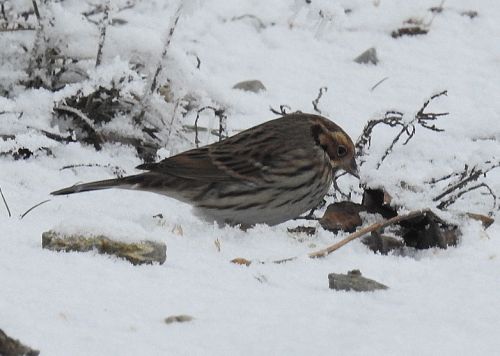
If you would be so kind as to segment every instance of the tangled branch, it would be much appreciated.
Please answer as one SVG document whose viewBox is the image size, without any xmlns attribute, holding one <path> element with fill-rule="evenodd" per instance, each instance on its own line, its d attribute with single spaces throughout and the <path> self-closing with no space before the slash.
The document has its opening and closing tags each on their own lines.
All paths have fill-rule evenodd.
<svg viewBox="0 0 500 356">
<path fill-rule="evenodd" d="M 456 202 L 463 195 L 475 190 L 482 188 L 486 189 L 493 200 L 493 209 L 495 209 L 497 205 L 497 197 L 491 188 L 484 182 L 471 186 L 472 183 L 477 181 L 481 176 L 485 176 L 494 169 L 500 167 L 500 161 L 498 162 L 486 162 L 487 166 L 484 168 L 479 168 L 475 166 L 471 168 L 467 165 L 465 165 L 464 170 L 460 172 L 456 172 L 437 179 L 432 180 L 430 183 L 432 184 L 456 177 L 458 178 L 449 183 L 443 192 L 436 196 L 432 201 L 440 202 L 436 208 L 444 209 Z"/>
</svg>

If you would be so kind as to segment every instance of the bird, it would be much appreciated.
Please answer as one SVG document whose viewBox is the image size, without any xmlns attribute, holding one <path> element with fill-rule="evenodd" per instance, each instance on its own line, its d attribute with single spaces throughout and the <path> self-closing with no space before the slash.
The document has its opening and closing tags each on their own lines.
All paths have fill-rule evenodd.
<svg viewBox="0 0 500 356">
<path fill-rule="evenodd" d="M 155 163 L 145 163 L 135 167 L 146 172 L 124 177 L 79 184 L 52 192 L 51 195 L 63 195 L 112 188 L 130 189 L 157 193 L 192 205 L 197 216 L 212 223 L 247 226 L 259 224 L 276 225 L 299 216 L 319 205 L 328 191 L 337 171 L 342 170 L 359 178 L 355 157 L 355 147 L 349 135 L 339 126 L 323 116 L 296 112 L 262 123 L 223 140 L 174 155 Z"/>
</svg>

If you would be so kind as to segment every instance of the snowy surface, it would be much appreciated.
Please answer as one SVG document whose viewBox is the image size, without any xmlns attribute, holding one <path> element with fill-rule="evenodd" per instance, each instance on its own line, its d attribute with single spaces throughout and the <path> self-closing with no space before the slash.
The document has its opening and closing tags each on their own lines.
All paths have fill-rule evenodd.
<svg viewBox="0 0 500 356">
<path fill-rule="evenodd" d="M 258 226 L 245 232 L 238 229 L 205 224 L 192 215 L 189 206 L 167 198 L 147 193 L 114 190 L 51 198 L 49 192 L 78 182 L 113 177 L 111 168 L 93 166 L 60 170 L 65 165 L 90 164 L 118 166 L 130 175 L 140 162 L 133 148 L 107 144 L 102 151 L 76 143 L 64 145 L 41 136 L 28 127 L 58 132 L 51 120 L 53 103 L 81 88 L 72 85 L 55 93 L 45 90 L 26 90 L 12 85 L 15 95 L 0 99 L 0 111 L 12 112 L 0 116 L 0 134 L 16 134 L 16 140 L 0 140 L 1 153 L 16 147 L 50 147 L 52 155 L 40 153 L 24 161 L 0 156 L 0 185 L 13 215 L 10 219 L 0 201 L 0 329 L 47 355 L 402 355 L 496 355 L 500 354 L 500 214 L 496 211 L 496 222 L 485 232 L 479 223 L 459 218 L 459 212 L 489 213 L 492 199 L 478 192 L 467 195 L 451 207 L 449 217 L 461 221 L 463 235 L 457 248 L 423 250 L 408 256 L 376 255 L 356 240 L 324 259 L 312 260 L 305 257 L 285 264 L 253 264 L 248 267 L 229 263 L 235 256 L 264 261 L 302 255 L 342 238 L 321 229 L 312 237 L 290 235 L 286 230 L 303 222 L 293 221 L 274 227 Z M 231 133 L 275 117 L 268 109 L 285 103 L 295 110 L 313 112 L 311 103 L 323 85 L 329 88 L 318 103 L 322 113 L 343 127 L 355 140 L 366 122 L 393 108 L 402 111 L 409 120 L 429 96 L 446 89 L 449 93 L 430 104 L 429 111 L 451 113 L 436 124 L 446 132 L 438 133 L 418 128 L 415 138 L 406 146 L 398 145 L 378 171 L 374 168 L 396 131 L 376 128 L 370 155 L 361 172 L 362 180 L 394 191 L 395 199 L 410 209 L 430 206 L 437 191 L 430 191 L 423 182 L 462 169 L 464 164 L 477 165 L 500 158 L 500 29 L 498 0 L 446 1 L 443 12 L 435 16 L 427 10 L 440 1 L 314 1 L 309 9 L 300 1 L 211 1 L 191 1 L 177 26 L 165 72 L 182 92 L 195 92 L 206 103 L 218 103 L 228 108 L 228 127 Z M 174 8 L 158 0 L 141 2 L 116 16 L 128 20 L 126 25 L 109 28 L 102 65 L 83 87 L 107 81 L 137 59 L 153 67 L 160 57 L 164 35 Z M 103 234 L 122 240 L 155 240 L 167 243 L 167 260 L 164 265 L 134 266 L 123 260 L 90 253 L 57 253 L 41 249 L 41 233 L 50 229 Z M 65 31 L 68 52 L 91 59 L 96 52 L 99 29 L 83 20 L 84 2 L 69 0 L 56 4 L 56 29 Z M 388 291 L 362 294 L 330 291 L 327 273 L 342 273 L 359 268 L 365 276 L 390 286 Z M 389 34 L 410 17 L 432 23 L 428 35 L 393 39 Z M 255 94 L 231 89 L 235 82 L 259 78 L 268 90 Z M 376 47 L 380 61 L 377 65 L 359 65 L 352 60 L 369 47 Z M 0 65 L 0 78 L 4 84 L 24 75 L 13 62 Z M 166 325 L 164 317 L 185 313 L 195 318 L 192 322 Z M 500 195 L 500 173 L 492 172 L 484 180 Z M 165 150 L 173 152 L 190 148 L 192 141 L 178 142 Z M 245 14 L 256 15 L 266 27 L 261 29 L 253 19 L 230 20 Z M 19 51 L 12 43 L 7 46 L 1 32 L 2 45 L 13 59 Z M 402 180 L 420 189 L 405 191 L 395 189 Z M 20 219 L 20 214 L 45 199 L 52 199 Z M 474 19 L 460 14 L 468 9 L 479 12 Z M 372 91 L 372 86 L 385 77 L 389 78 Z M 185 123 L 193 125 L 194 117 L 187 115 Z M 117 9 L 126 2 L 110 1 Z M 196 69 L 196 55 L 201 61 L 200 69 Z M 152 217 L 162 212 L 162 221 Z M 323 9 L 324 20 L 316 14 Z"/>
</svg>

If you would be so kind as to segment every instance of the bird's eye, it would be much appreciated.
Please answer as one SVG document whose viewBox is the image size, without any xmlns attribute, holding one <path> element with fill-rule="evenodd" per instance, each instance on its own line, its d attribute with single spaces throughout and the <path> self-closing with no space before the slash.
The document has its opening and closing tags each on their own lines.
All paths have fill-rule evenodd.
<svg viewBox="0 0 500 356">
<path fill-rule="evenodd" d="M 341 145 L 340 144 L 337 148 L 337 155 L 340 157 L 342 157 L 346 155 L 347 153 L 347 148 L 345 146 Z"/>
</svg>

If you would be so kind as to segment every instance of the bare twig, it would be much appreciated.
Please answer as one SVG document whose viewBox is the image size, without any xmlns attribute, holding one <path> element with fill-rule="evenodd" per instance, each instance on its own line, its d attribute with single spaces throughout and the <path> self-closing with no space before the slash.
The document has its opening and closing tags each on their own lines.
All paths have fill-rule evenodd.
<svg viewBox="0 0 500 356">
<path fill-rule="evenodd" d="M 486 189 L 493 200 L 493 205 L 492 207 L 493 211 L 496 207 L 496 205 L 497 197 L 494 192 L 491 188 L 490 186 L 483 182 L 460 191 L 456 194 L 451 196 L 447 199 L 441 202 L 437 207 L 440 209 L 444 209 L 456 202 L 459 198 L 465 194 L 478 189 L 482 188 L 486 188 Z"/>
<path fill-rule="evenodd" d="M 113 174 L 119 178 L 123 177 L 124 173 L 125 175 L 125 170 L 121 168 L 118 166 L 113 166 L 110 164 L 103 165 L 95 163 L 91 163 L 87 164 L 77 164 L 67 165 L 60 168 L 60 171 L 67 169 L 70 169 L 82 167 L 94 167 L 107 168 L 111 168 L 113 172 Z"/>
<path fill-rule="evenodd" d="M 65 105 L 60 104 L 56 106 L 55 105 L 54 109 L 60 111 L 64 111 L 72 114 L 82 122 L 82 126 L 87 132 L 92 143 L 96 149 L 96 150 L 100 150 L 102 146 L 101 146 L 104 141 L 101 135 L 96 129 L 93 124 L 93 123 L 82 111 L 72 107 Z"/>
<path fill-rule="evenodd" d="M 371 90 L 369 91 L 373 92 L 376 87 L 377 89 L 377 87 L 388 79 L 389 79 L 389 77 L 385 77 L 379 81 L 369 89 Z"/>
<path fill-rule="evenodd" d="M 10 219 L 11 216 L 11 212 L 4 196 L 2 190 L 0 186 L 0 194 L 1 196 L 8 213 Z"/>
<path fill-rule="evenodd" d="M 335 193 L 339 193 L 340 197 L 344 200 L 350 201 L 351 199 L 351 194 L 350 192 L 347 194 L 342 191 L 338 185 L 337 180 L 339 178 L 347 174 L 345 171 L 340 173 L 333 178 L 333 186 Z"/>
<path fill-rule="evenodd" d="M 152 93 L 156 90 L 158 77 L 163 67 L 164 62 L 167 57 L 168 51 L 175 29 L 180 17 L 182 9 L 182 2 L 179 2 L 178 8 L 175 12 L 171 25 L 169 27 L 168 33 L 166 37 L 162 54 L 151 83 L 150 89 L 150 93 Z"/>
<path fill-rule="evenodd" d="M 485 183 L 478 184 L 472 187 L 467 188 L 471 183 L 477 181 L 481 176 L 485 176 L 494 169 L 500 167 L 500 162 L 485 162 L 490 165 L 483 168 L 474 167 L 470 168 L 466 164 L 462 172 L 456 172 L 430 182 L 434 184 L 453 177 L 459 177 L 455 182 L 450 182 L 444 191 L 433 199 L 433 201 L 441 203 L 437 207 L 440 209 L 444 209 L 455 202 L 459 198 L 463 195 L 473 190 L 481 188 L 485 188 L 489 191 L 489 195 L 494 198 L 493 210 L 496 206 L 497 198 L 492 189 Z M 443 200 L 446 196 L 450 196 L 448 198 Z"/>
<path fill-rule="evenodd" d="M 323 93 L 326 93 L 328 89 L 328 87 L 324 86 L 319 89 L 319 92 L 317 98 L 312 101 L 313 109 L 321 115 L 322 113 L 318 108 L 319 101 L 323 95 Z"/>
<path fill-rule="evenodd" d="M 195 133 L 195 143 L 196 147 L 199 147 L 199 143 L 201 142 L 198 137 L 198 133 L 199 129 L 198 126 L 198 122 L 200 115 L 200 113 L 208 109 L 213 111 L 215 116 L 219 118 L 219 129 L 218 136 L 220 141 L 228 135 L 224 136 L 224 134 L 226 131 L 226 117 L 224 108 L 220 108 L 218 109 L 212 106 L 206 106 L 201 108 L 197 111 L 197 115 L 195 119 L 194 127 Z"/>
<path fill-rule="evenodd" d="M 448 113 L 424 113 L 424 111 L 427 107 L 431 101 L 443 95 L 448 95 L 446 90 L 432 96 L 425 102 L 421 108 L 410 122 L 406 123 L 401 122 L 402 117 L 399 119 L 402 124 L 399 126 L 402 126 L 400 131 L 393 140 L 389 147 L 386 150 L 378 163 L 376 168 L 378 169 L 381 165 L 385 159 L 392 151 L 397 142 L 400 140 L 403 135 L 407 136 L 406 140 L 402 143 L 405 145 L 412 139 L 416 131 L 415 125 L 418 124 L 424 128 L 434 131 L 439 132 L 444 131 L 438 128 L 433 124 L 428 123 L 437 119 L 442 116 L 448 115 Z"/>
<path fill-rule="evenodd" d="M 308 257 L 313 258 L 317 258 L 326 257 L 326 256 L 342 247 L 348 243 L 367 234 L 375 231 L 380 232 L 388 226 L 407 220 L 420 216 L 424 216 L 430 212 L 430 210 L 417 210 L 404 215 L 400 215 L 387 220 L 384 220 L 361 229 L 349 235 L 342 240 L 336 243 L 326 247 L 322 249 L 308 254 Z"/>
<path fill-rule="evenodd" d="M 280 105 L 280 109 L 279 111 L 275 109 L 272 107 L 270 107 L 270 111 L 275 114 L 284 116 L 289 114 L 292 109 L 291 108 L 291 107 L 285 104 L 286 105 Z"/>
<path fill-rule="evenodd" d="M 365 126 L 361 135 L 357 140 L 355 145 L 356 151 L 356 156 L 359 157 L 366 155 L 366 150 L 370 147 L 373 130 L 378 124 L 382 124 L 390 126 L 390 127 L 403 126 L 402 120 L 403 116 L 403 112 L 393 111 L 387 111 L 382 119 L 378 119 L 370 120 Z M 364 162 L 360 162 L 360 166 L 361 164 Z"/>
<path fill-rule="evenodd" d="M 98 49 L 96 59 L 95 67 L 97 67 L 101 64 L 102 56 L 102 51 L 105 40 L 107 28 L 109 24 L 110 1 L 111 0 L 107 0 L 106 4 L 105 4 L 103 17 L 100 23 L 100 36 L 98 45 Z"/>
<path fill-rule="evenodd" d="M 168 52 L 173 35 L 181 14 L 183 5 L 182 1 L 180 1 L 176 10 L 173 16 L 166 36 L 164 45 L 161 57 L 157 65 L 155 72 L 150 81 L 149 90 L 145 90 L 145 91 L 140 103 L 139 109 L 135 112 L 139 114 L 133 116 L 135 122 L 144 126 L 141 121 L 144 117 L 146 113 L 146 109 L 151 96 L 157 89 L 157 83 L 159 75 L 163 69 L 163 65 L 167 57 Z"/>
<path fill-rule="evenodd" d="M 421 216 L 426 216 L 430 213 L 437 221 L 441 221 L 430 209 L 426 209 L 422 210 L 416 210 L 403 215 L 399 215 L 389 219 L 378 222 L 363 228 L 349 235 L 342 240 L 334 244 L 328 246 L 317 251 L 312 252 L 307 255 L 310 258 L 321 258 L 326 256 L 339 249 L 354 240 L 373 232 L 381 233 L 386 227 Z M 298 256 L 271 261 L 273 263 L 279 264 L 291 261 L 297 260 Z M 261 265 L 267 262 L 260 261 Z"/>
<path fill-rule="evenodd" d="M 237 16 L 231 18 L 231 21 L 235 21 L 240 20 L 247 18 L 254 20 L 257 25 L 257 29 L 260 30 L 265 29 L 266 27 L 266 26 L 262 20 L 256 16 L 252 14 L 243 14 L 245 15 Z"/>
<path fill-rule="evenodd" d="M 52 200 L 50 199 L 43 201 L 35 205 L 29 209 L 20 216 L 20 219 L 22 219 L 30 212 L 36 208 Z"/>
</svg>

